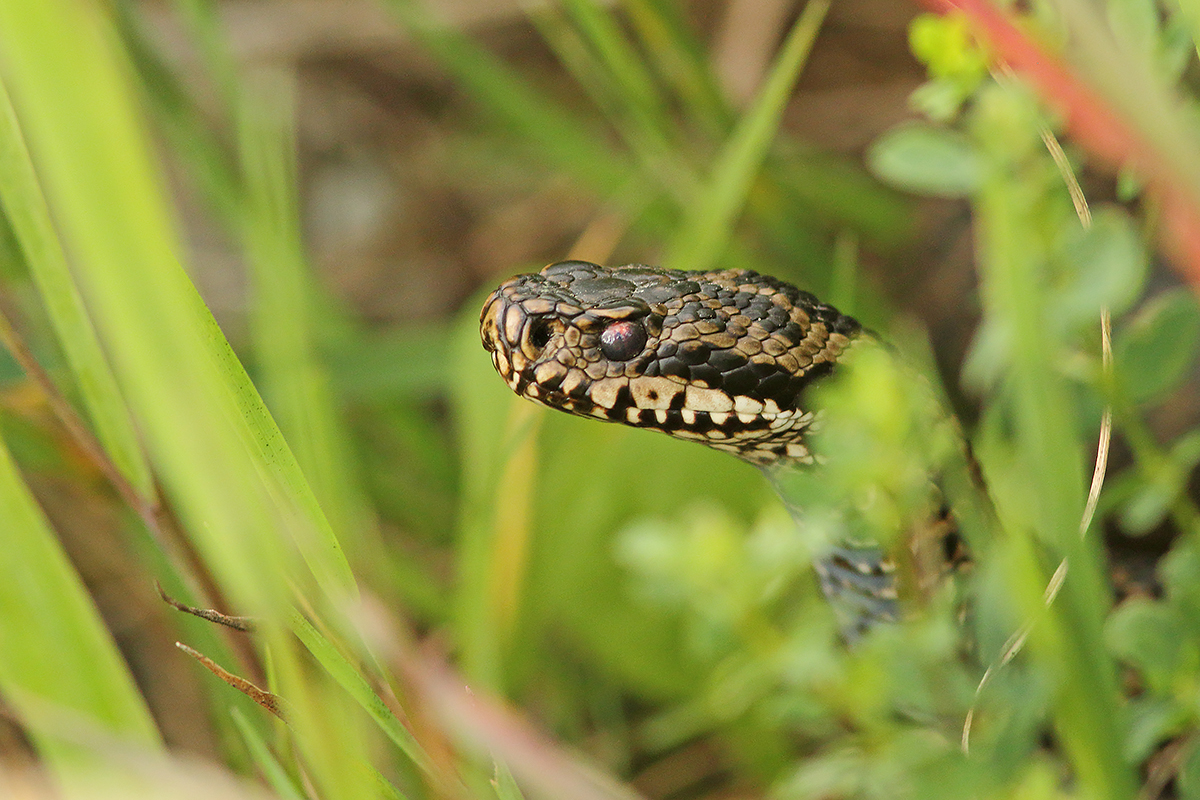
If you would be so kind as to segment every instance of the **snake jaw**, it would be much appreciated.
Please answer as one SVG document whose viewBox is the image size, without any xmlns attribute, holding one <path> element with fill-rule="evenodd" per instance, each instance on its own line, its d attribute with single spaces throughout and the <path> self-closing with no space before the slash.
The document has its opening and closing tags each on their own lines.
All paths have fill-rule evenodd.
<svg viewBox="0 0 1200 800">
<path fill-rule="evenodd" d="M 485 301 L 480 320 L 481 337 L 497 371 L 518 395 L 569 413 L 653 429 L 731 452 L 757 465 L 813 460 L 802 437 L 814 415 L 799 406 L 801 391 L 810 381 L 828 372 L 859 330 L 859 323 L 786 283 L 745 270 L 727 270 L 703 273 L 656 269 L 639 265 L 611 268 L 574 260 L 551 265 L 538 274 L 516 276 L 503 284 Z"/>
</svg>

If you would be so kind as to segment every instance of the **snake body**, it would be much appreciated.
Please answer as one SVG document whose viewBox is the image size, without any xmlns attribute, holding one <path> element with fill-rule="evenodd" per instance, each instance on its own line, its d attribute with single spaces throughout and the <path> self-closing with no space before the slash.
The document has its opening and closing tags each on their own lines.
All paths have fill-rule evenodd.
<svg viewBox="0 0 1200 800">
<path fill-rule="evenodd" d="M 566 261 L 506 281 L 486 300 L 481 314 L 480 335 L 498 373 L 518 395 L 568 413 L 660 431 L 732 453 L 768 472 L 808 466 L 815 460 L 804 441 L 815 414 L 804 405 L 805 387 L 834 370 L 841 357 L 865 336 L 858 321 L 786 282 L 748 270 L 692 272 L 636 265 L 605 267 L 582 261 Z M 896 618 L 896 592 L 891 567 L 878 547 L 845 545 L 832 547 L 816 564 L 823 591 L 833 602 L 851 639 L 876 621 Z M 791 508 L 799 520 L 803 510 Z"/>
</svg>

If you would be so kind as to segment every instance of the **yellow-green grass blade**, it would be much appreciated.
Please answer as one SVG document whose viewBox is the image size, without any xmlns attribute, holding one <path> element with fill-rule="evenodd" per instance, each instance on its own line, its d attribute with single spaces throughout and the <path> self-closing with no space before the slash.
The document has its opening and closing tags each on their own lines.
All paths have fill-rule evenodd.
<svg viewBox="0 0 1200 800">
<path fill-rule="evenodd" d="M 175 0 L 178 14 L 185 21 L 225 104 L 220 114 L 235 125 L 240 163 L 233 164 L 212 141 L 212 134 L 180 87 L 171 82 L 168 66 L 158 63 L 132 19 L 121 18 L 125 40 L 141 62 L 149 101 L 173 134 L 175 149 L 184 159 L 196 184 L 210 188 L 207 195 L 232 236 L 241 240 L 249 269 L 254 362 L 261 391 L 330 521 L 341 534 L 344 547 L 374 546 L 370 558 L 378 558 L 382 552 L 346 453 L 348 437 L 337 413 L 326 365 L 316 357 L 318 290 L 313 283 L 301 231 L 295 169 L 295 143 L 292 138 L 292 77 L 277 70 L 259 70 L 240 75 L 221 33 L 214 5 L 202 0 Z M 346 540 L 348 534 L 367 541 Z"/>
<path fill-rule="evenodd" d="M 13 98 L 89 305 L 156 466 L 205 557 L 240 602 L 252 610 L 278 609 L 294 573 L 285 557 L 295 549 L 302 553 L 324 590 L 338 598 L 354 589 L 343 555 L 289 449 L 233 353 L 180 266 L 179 249 L 149 143 L 128 84 L 129 67 L 118 55 L 112 28 L 98 7 L 64 0 L 1 6 L 0 35 Z"/>
<path fill-rule="evenodd" d="M 752 185 L 767 155 L 792 89 L 802 70 L 829 5 L 828 0 L 810 0 L 786 39 L 773 67 L 752 107 L 738 124 L 717 160 L 708 184 L 696 198 L 672 239 L 663 262 L 679 269 L 707 270 L 727 249 L 736 220 L 744 207 Z"/>
<path fill-rule="evenodd" d="M 45 764 L 67 785 L 77 775 L 105 770 L 105 759 L 73 739 L 63 738 L 62 720 L 65 714 L 77 715 L 79 721 L 107 738 L 151 751 L 160 749 L 158 734 L 133 679 L 80 580 L 62 550 L 52 529 L 17 471 L 6 445 L 0 440 L 0 542 L 5 554 L 0 560 L 0 692 L 29 733 Z"/>
<path fill-rule="evenodd" d="M 149 139 L 137 110 L 129 65 L 122 57 L 111 22 L 100 6 L 74 0 L 49 0 L 41 4 L 0 4 L 0 51 L 13 99 L 57 223 L 90 310 L 161 482 L 202 558 L 238 608 L 265 619 L 261 637 L 281 677 L 277 689 L 297 711 L 291 727 L 312 783 L 329 798 L 368 796 L 374 779 L 361 763 L 347 757 L 346 748 L 360 742 L 360 726 L 344 715 L 333 720 L 316 709 L 342 709 L 347 699 L 328 675 L 310 670 L 295 641 L 278 626 L 297 591 L 318 610 L 340 606 L 356 593 L 349 567 L 293 455 L 234 354 L 180 266 L 180 250 Z"/>
<path fill-rule="evenodd" d="M 314 668 L 293 633 L 304 633 L 304 629 L 296 628 L 291 631 L 276 627 L 271 633 L 270 646 L 279 694 L 286 700 L 285 713 L 290 741 L 295 747 L 306 776 L 317 787 L 315 796 L 332 800 L 356 800 L 378 796 L 382 790 L 369 756 L 379 752 L 378 738 L 355 698 L 348 696 L 339 686 L 335 676 L 324 670 Z"/>
<path fill-rule="evenodd" d="M 159 476 L 205 562 L 239 608 L 269 620 L 279 620 L 297 588 L 319 606 L 321 593 L 305 590 L 313 585 L 297 556 L 303 556 L 323 593 L 339 603 L 355 592 L 347 564 L 285 441 L 180 265 L 179 250 L 145 131 L 135 110 L 127 65 L 120 57 L 110 23 L 99 7 L 67 0 L 0 6 L 0 40 L 14 101 L 87 300 Z M 311 709 L 330 708 L 344 702 L 334 681 L 304 668 L 295 642 L 268 623 L 262 635 L 282 679 L 277 690 L 298 710 L 292 726 L 312 781 L 329 797 L 364 796 L 358 790 L 371 784 L 369 772 L 328 743 L 357 741 L 357 727 L 336 728 Z"/>
<path fill-rule="evenodd" d="M 317 354 L 319 294 L 312 278 L 301 229 L 292 122 L 292 76 L 271 73 L 246 82 L 238 113 L 240 153 L 245 184 L 242 234 L 252 287 L 252 321 L 256 362 L 264 394 L 324 508 L 346 536 L 356 537 L 344 543 L 355 550 L 373 528 L 359 488 L 354 481 L 355 470 L 347 453 L 349 437 L 338 414 L 330 375 Z M 376 546 L 374 558 L 382 555 L 382 548 Z"/>
<path fill-rule="evenodd" d="M 316 477 L 314 488 L 345 528 L 362 531 L 356 519 L 357 493 L 347 477 L 353 473 L 338 446 L 342 438 L 326 376 L 315 357 L 314 310 L 317 297 L 301 236 L 291 125 L 291 76 L 273 73 L 251 75 L 239 86 L 227 80 L 228 116 L 237 122 L 242 187 L 238 194 L 238 208 L 227 219 L 246 250 L 252 283 L 256 364 L 272 406 L 308 475 Z M 326 671 L 399 747 L 428 772 L 430 764 L 406 729 L 390 713 L 350 663 L 298 615 L 292 615 L 293 628 L 318 657 Z M 234 69 L 217 41 L 204 47 L 215 72 L 230 75 Z M 196 4 L 188 2 L 190 17 L 205 11 Z M 193 24 L 205 29 L 202 18 Z"/>
<path fill-rule="evenodd" d="M 491 367 L 479 344 L 478 327 L 471 303 L 460 316 L 459 323 L 452 331 L 452 359 L 459 368 L 453 379 L 460 449 L 473 455 L 464 461 L 458 538 L 458 578 L 456 588 L 456 634 L 461 668 L 469 682 L 501 696 L 509 689 L 503 656 L 512 643 L 513 628 L 522 613 L 531 527 L 534 522 L 531 504 L 539 486 L 539 441 L 543 418 L 540 408 L 512 396 L 502 381 L 492 380 Z"/>
<path fill-rule="evenodd" d="M 303 777 L 293 775 L 271 749 L 262 732 L 239 708 L 230 708 L 229 713 L 251 759 L 273 791 L 284 800 L 300 800 L 307 796 L 298 785 Z M 372 797 L 371 790 L 376 790 L 379 797 L 407 800 L 406 796 L 397 789 L 376 770 L 367 769 L 358 771 L 359 788 Z M 336 728 L 337 732 L 341 732 L 342 728 Z"/>
<path fill-rule="evenodd" d="M 0 81 L 0 202 L 18 241 L 26 264 L 36 285 L 97 436 L 116 468 L 144 500 L 151 501 L 155 493 L 152 477 L 130 420 L 129 414 L 73 279 L 30 160 L 16 116 L 4 86 Z"/>
</svg>

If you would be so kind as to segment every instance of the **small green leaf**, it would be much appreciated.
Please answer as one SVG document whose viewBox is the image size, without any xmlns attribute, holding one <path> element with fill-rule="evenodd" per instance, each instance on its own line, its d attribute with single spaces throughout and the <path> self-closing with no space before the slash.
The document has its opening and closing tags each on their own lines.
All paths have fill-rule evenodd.
<svg viewBox="0 0 1200 800">
<path fill-rule="evenodd" d="M 1188 723 L 1188 712 L 1175 702 L 1151 695 L 1138 698 L 1129 704 L 1129 720 L 1125 745 L 1125 755 L 1131 763 L 1140 763 L 1152 754 L 1159 745 L 1179 732 Z"/>
<path fill-rule="evenodd" d="M 1118 171 L 1117 177 L 1116 194 L 1117 201 L 1123 203 L 1131 203 L 1139 197 L 1144 187 L 1144 181 L 1130 168 L 1125 168 Z"/>
<path fill-rule="evenodd" d="M 1193 641 L 1200 640 L 1200 554 L 1190 538 L 1184 536 L 1160 562 L 1158 569 L 1167 595 L 1175 606 L 1179 608 L 1190 637 Z"/>
<path fill-rule="evenodd" d="M 1142 536 L 1148 534 L 1162 522 L 1176 496 L 1178 486 L 1173 486 L 1162 480 L 1151 480 L 1139 485 L 1120 511 L 1120 524 L 1123 531 L 1132 536 Z"/>
<path fill-rule="evenodd" d="M 909 104 L 911 108 L 933 121 L 940 123 L 948 123 L 956 117 L 969 95 L 964 94 L 961 85 L 949 79 L 935 77 L 915 89 L 909 96 Z"/>
<path fill-rule="evenodd" d="M 1107 620 L 1105 633 L 1109 650 L 1120 659 L 1136 668 L 1153 688 L 1164 690 L 1170 685 L 1175 676 L 1190 660 L 1184 646 L 1185 637 L 1184 624 L 1177 610 L 1172 605 L 1135 597 L 1119 606 Z"/>
<path fill-rule="evenodd" d="M 910 24 L 908 34 L 909 44 L 914 56 L 927 66 L 930 75 L 934 78 L 949 78 L 963 85 L 964 95 L 972 91 L 988 72 L 988 58 L 977 42 L 965 15 L 961 13 L 943 14 L 926 13 L 916 16 Z"/>
<path fill-rule="evenodd" d="M 1086 229 L 1077 225 L 1067 227 L 1061 241 L 1063 258 L 1071 273 L 1067 283 L 1057 294 L 1050 306 L 1056 316 L 1073 321 L 1088 321 L 1096 319 L 1101 309 L 1106 307 L 1116 314 L 1130 307 L 1139 295 L 1146 272 L 1148 257 L 1133 222 L 1123 210 L 1115 207 L 1106 207 L 1095 211 L 1092 225 Z"/>
<path fill-rule="evenodd" d="M 867 155 L 867 163 L 872 172 L 882 180 L 899 188 L 916 194 L 953 198 L 968 195 L 974 190 L 979 180 L 980 166 L 977 155 L 966 137 L 952 130 L 917 124 L 896 127 L 875 141 Z"/>
<path fill-rule="evenodd" d="M 1120 31 L 1122 38 L 1127 45 L 1131 45 L 1148 57 L 1154 56 L 1159 48 L 1159 42 L 1161 37 L 1159 8 L 1153 0 L 1119 0 L 1107 4 L 1107 15 L 1114 31 Z"/>
<path fill-rule="evenodd" d="M 1116 373 L 1121 387 L 1132 401 L 1142 403 L 1161 398 L 1179 385 L 1196 356 L 1200 338 L 1200 311 L 1192 294 L 1181 288 L 1161 294 L 1147 303 L 1130 322 L 1118 332 L 1115 344 Z"/>
<path fill-rule="evenodd" d="M 1131 487 L 1121 512 L 1120 520 L 1123 528 L 1132 535 L 1141 535 L 1147 533 L 1160 524 L 1165 516 L 1186 490 L 1192 471 L 1200 460 L 1200 428 L 1183 434 L 1173 445 L 1166 460 L 1148 468 L 1148 473 Z"/>
</svg>

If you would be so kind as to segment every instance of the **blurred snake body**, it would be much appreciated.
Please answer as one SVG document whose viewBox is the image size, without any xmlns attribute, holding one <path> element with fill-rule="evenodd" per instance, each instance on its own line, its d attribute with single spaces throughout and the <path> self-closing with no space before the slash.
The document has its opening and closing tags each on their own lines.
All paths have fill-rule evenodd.
<svg viewBox="0 0 1200 800">
<path fill-rule="evenodd" d="M 567 413 L 656 430 L 732 453 L 771 474 L 815 463 L 804 439 L 815 413 L 804 405 L 806 386 L 833 371 L 841 358 L 862 336 L 858 321 L 786 282 L 748 270 L 692 272 L 641 266 L 605 267 L 582 261 L 566 261 L 505 281 L 485 302 L 481 315 L 481 338 L 499 374 L 518 395 Z M 874 623 L 897 617 L 895 577 L 880 548 L 847 544 L 833 547 L 815 564 L 824 593 L 832 600 L 849 638 L 854 638 Z M 803 510 L 789 506 L 800 523 Z"/>
</svg>

